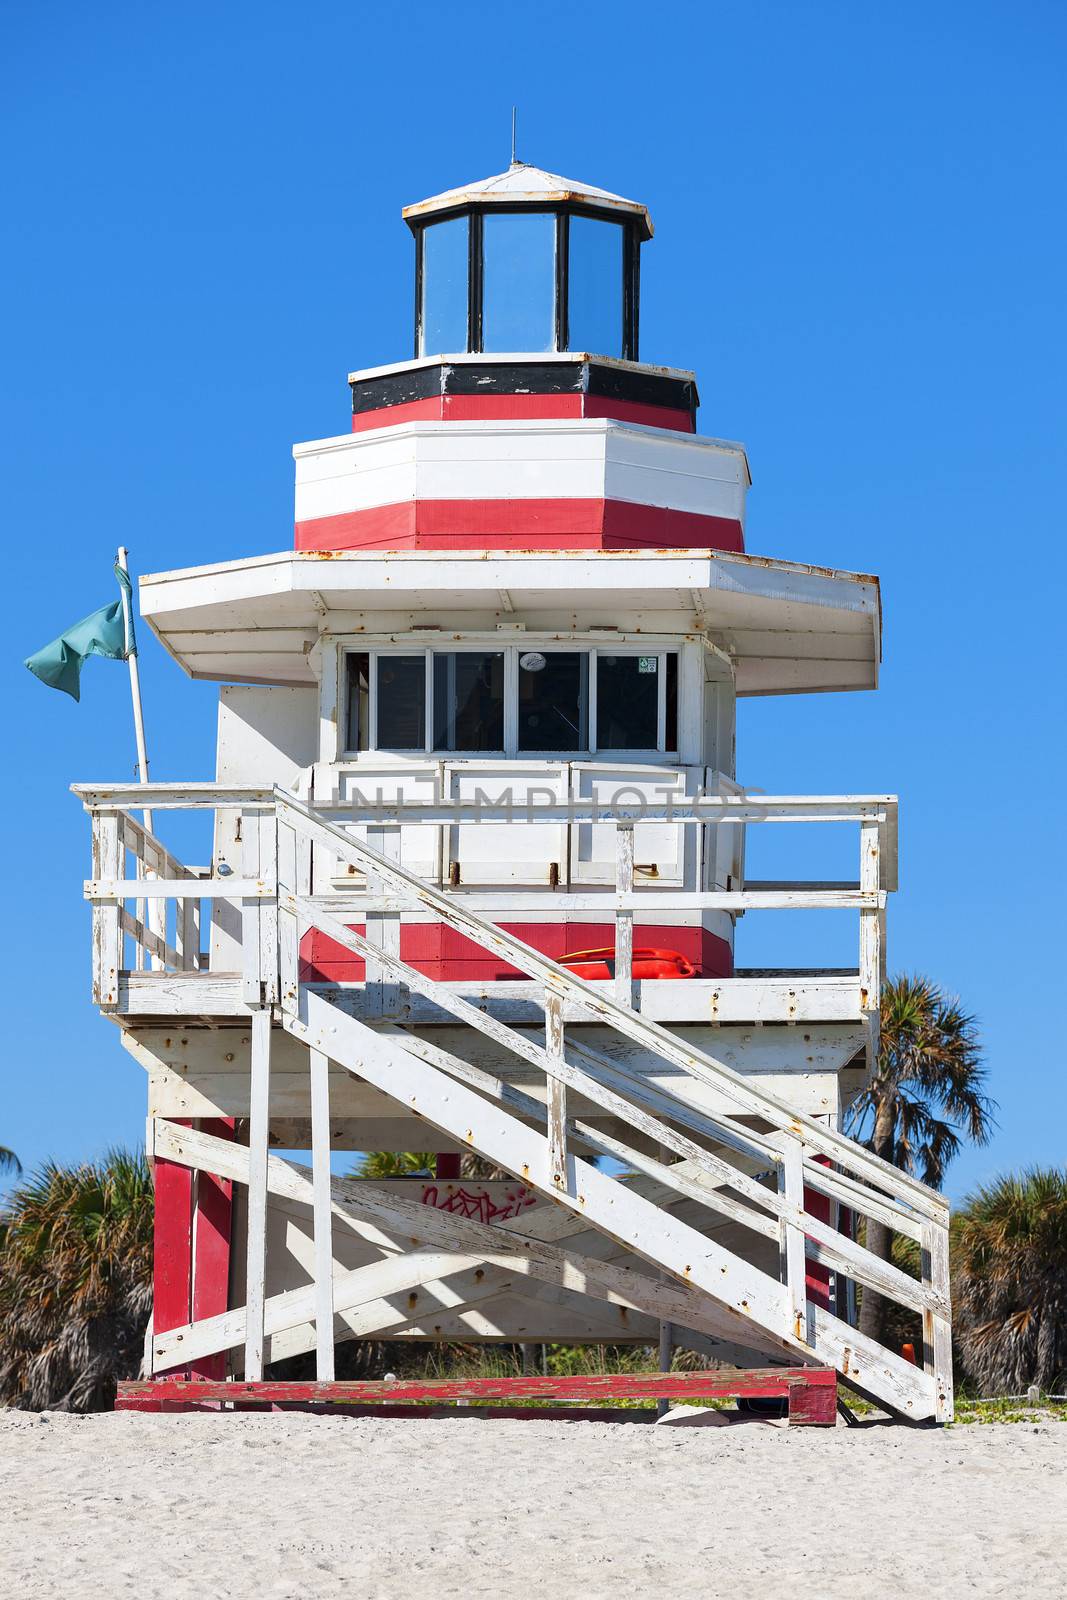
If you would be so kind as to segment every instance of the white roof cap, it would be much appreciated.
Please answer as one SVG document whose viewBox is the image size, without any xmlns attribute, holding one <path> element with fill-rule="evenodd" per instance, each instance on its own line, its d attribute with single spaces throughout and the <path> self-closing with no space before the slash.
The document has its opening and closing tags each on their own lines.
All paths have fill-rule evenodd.
<svg viewBox="0 0 1067 1600">
<path fill-rule="evenodd" d="M 473 204 L 526 205 L 530 206 L 569 203 L 589 206 L 601 211 L 621 213 L 636 218 L 642 223 L 644 238 L 651 238 L 653 229 L 647 207 L 601 188 L 578 182 L 522 162 L 514 162 L 507 171 L 447 191 L 403 208 L 402 215 L 409 225 L 434 214 Z"/>
</svg>

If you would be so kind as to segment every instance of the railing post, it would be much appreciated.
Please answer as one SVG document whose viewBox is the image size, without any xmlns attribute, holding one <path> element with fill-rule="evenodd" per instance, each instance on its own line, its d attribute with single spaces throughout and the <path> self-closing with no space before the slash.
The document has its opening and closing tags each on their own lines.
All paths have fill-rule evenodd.
<svg viewBox="0 0 1067 1600">
<path fill-rule="evenodd" d="M 808 1299 L 804 1229 L 783 1217 L 780 1222 L 780 1247 L 783 1281 L 787 1287 L 793 1336 L 809 1344 L 814 1343 L 814 1325 L 813 1310 Z M 803 1145 L 794 1136 L 785 1136 L 781 1141 L 781 1160 L 779 1168 L 779 1192 L 789 1204 L 802 1212 L 804 1208 Z"/>
<path fill-rule="evenodd" d="M 627 822 L 616 822 L 616 887 L 615 930 L 615 997 L 618 1004 L 633 1008 L 637 999 L 636 986 L 633 979 L 633 910 L 619 906 L 619 897 L 632 895 L 634 887 L 634 824 Z"/>
<path fill-rule="evenodd" d="M 396 1011 L 400 1002 L 400 987 L 396 982 L 386 981 L 385 969 L 368 959 L 366 966 L 366 983 L 371 1015 L 389 1015 Z M 368 913 L 366 921 L 366 936 L 368 941 L 395 957 L 400 955 L 401 915 L 398 902 L 398 911 Z M 375 825 L 368 827 L 368 844 L 391 861 L 400 863 L 401 832 L 399 826 Z M 369 864 L 366 869 L 367 895 L 381 897 L 389 893 L 388 887 Z"/>
<path fill-rule="evenodd" d="M 567 1192 L 569 1183 L 567 1137 L 567 1089 L 560 1079 L 550 1072 L 547 1075 L 547 1127 L 550 1182 L 553 1188 Z M 546 1055 L 552 1063 L 564 1061 L 565 1041 L 562 996 L 546 990 L 544 1002 L 545 1015 Z"/>
<path fill-rule="evenodd" d="M 278 997 L 277 829 L 275 814 L 246 808 L 241 815 L 242 841 L 242 870 L 244 877 L 274 891 L 273 898 L 246 898 L 242 907 L 242 996 L 246 1005 L 253 1008 L 274 1003 Z"/>
<path fill-rule="evenodd" d="M 94 901 L 92 908 L 92 990 L 94 1003 L 104 1010 L 114 1010 L 118 1004 L 119 972 L 122 962 L 121 902 L 116 899 L 108 902 Z M 92 874 L 94 879 L 121 879 L 123 875 L 123 847 L 121 843 L 120 816 L 116 813 L 94 813 L 92 817 Z"/>
<path fill-rule="evenodd" d="M 277 821 L 278 877 L 278 952 L 279 1004 L 288 1015 L 295 1015 L 298 1008 L 299 990 L 300 930 L 298 914 L 282 905 L 282 892 L 303 897 L 311 894 L 310 841 L 284 820 L 284 812 Z"/>
<path fill-rule="evenodd" d="M 872 1069 L 878 1053 L 881 982 L 884 962 L 883 943 L 884 911 L 877 905 L 861 907 L 860 915 L 859 979 L 861 1007 L 868 1019 L 868 1059 Z M 862 893 L 878 897 L 881 886 L 880 822 L 866 819 L 861 825 L 859 884 Z"/>
<path fill-rule="evenodd" d="M 923 1314 L 923 1350 L 924 1370 L 935 1378 L 936 1421 L 949 1422 L 953 1417 L 953 1375 L 951 1318 L 926 1309 Z M 951 1291 L 949 1261 L 949 1230 L 946 1222 L 926 1222 L 921 1230 L 922 1274 L 924 1285 L 949 1300 Z"/>
</svg>

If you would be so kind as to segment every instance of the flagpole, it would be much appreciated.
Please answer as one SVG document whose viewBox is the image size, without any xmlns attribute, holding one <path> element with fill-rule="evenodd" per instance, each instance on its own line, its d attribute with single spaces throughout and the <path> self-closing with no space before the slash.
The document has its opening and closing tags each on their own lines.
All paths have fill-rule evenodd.
<svg viewBox="0 0 1067 1600">
<path fill-rule="evenodd" d="M 127 654 L 130 682 L 139 776 L 141 784 L 147 784 L 149 780 L 149 768 L 144 728 L 143 711 L 140 684 L 138 658 L 136 652 Z M 130 609 L 131 600 L 125 589 L 122 589 L 122 600 L 126 640 L 130 639 L 132 632 Z M 119 547 L 117 554 L 117 565 L 125 575 L 129 576 L 127 547 Z M 151 810 L 146 808 L 143 812 L 144 825 L 147 831 L 152 831 L 153 819 Z"/>
</svg>

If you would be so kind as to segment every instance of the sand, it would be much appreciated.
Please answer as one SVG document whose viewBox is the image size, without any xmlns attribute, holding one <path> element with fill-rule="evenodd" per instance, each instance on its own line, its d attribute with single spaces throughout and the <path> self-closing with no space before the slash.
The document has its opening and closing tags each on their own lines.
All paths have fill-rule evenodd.
<svg viewBox="0 0 1067 1600">
<path fill-rule="evenodd" d="M 915 1597 L 1067 1595 L 1067 1424 L 972 1425 L 930 1432 L 897 1428 L 786 1430 L 756 1424 L 707 1429 L 467 1419 L 403 1421 L 282 1415 L 94 1416 L 0 1412 L 0 1593 L 20 1598 L 113 1596 L 282 1597 L 588 1597 L 673 1596 L 906 1600 Z"/>
</svg>

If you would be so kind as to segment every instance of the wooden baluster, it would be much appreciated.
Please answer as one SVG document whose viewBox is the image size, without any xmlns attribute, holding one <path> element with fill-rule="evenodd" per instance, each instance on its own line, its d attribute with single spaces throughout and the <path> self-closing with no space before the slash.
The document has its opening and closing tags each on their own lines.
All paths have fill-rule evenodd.
<svg viewBox="0 0 1067 1600">
<path fill-rule="evenodd" d="M 617 900 L 615 912 L 615 999 L 618 1004 L 633 1008 L 637 1002 L 637 988 L 633 978 L 633 910 L 620 907 Z M 620 822 L 616 824 L 616 897 L 632 895 L 634 886 L 634 831 L 632 823 Z"/>
</svg>

